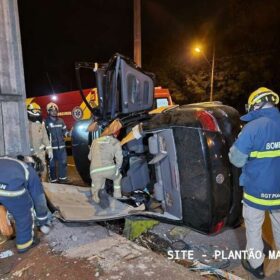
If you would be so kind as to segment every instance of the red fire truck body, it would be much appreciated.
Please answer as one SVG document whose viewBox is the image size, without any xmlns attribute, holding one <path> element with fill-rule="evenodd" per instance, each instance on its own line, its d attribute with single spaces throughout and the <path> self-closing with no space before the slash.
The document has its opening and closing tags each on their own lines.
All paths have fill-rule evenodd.
<svg viewBox="0 0 280 280">
<path fill-rule="evenodd" d="M 91 113 L 87 107 L 80 94 L 79 91 L 70 91 L 66 92 L 48 95 L 28 98 L 25 100 L 27 105 L 35 101 L 42 108 L 42 113 L 44 120 L 47 116 L 46 106 L 49 102 L 53 102 L 57 104 L 59 108 L 59 115 L 64 121 L 69 131 L 72 128 L 76 120 L 87 119 L 91 118 Z M 172 105 L 172 101 L 170 93 L 168 89 L 160 87 L 155 87 L 155 95 L 156 107 L 160 107 L 165 106 Z M 98 104 L 97 88 L 91 89 L 84 89 L 83 91 L 86 98 L 92 107 L 96 107 Z"/>
</svg>

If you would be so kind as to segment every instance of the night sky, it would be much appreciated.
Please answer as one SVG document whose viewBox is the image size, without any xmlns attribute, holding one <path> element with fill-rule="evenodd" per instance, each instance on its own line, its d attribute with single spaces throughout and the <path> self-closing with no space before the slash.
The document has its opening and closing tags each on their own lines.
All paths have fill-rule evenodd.
<svg viewBox="0 0 280 280">
<path fill-rule="evenodd" d="M 74 71 L 74 65 L 75 61 L 107 62 L 114 53 L 118 52 L 133 58 L 133 0 L 18 0 L 22 41 L 27 96 L 45 95 L 52 93 L 52 86 L 56 93 L 77 89 Z M 224 57 L 248 55 L 256 56 L 257 60 L 258 53 L 273 52 L 277 60 L 280 53 L 279 20 L 280 1 L 269 0 L 265 1 L 253 0 L 242 1 L 236 0 L 199 0 L 193 1 L 173 0 L 142 0 L 142 65 L 144 69 L 155 60 L 154 67 L 160 69 L 161 60 L 170 55 L 179 60 L 192 61 L 189 55 L 189 50 L 194 41 L 202 42 L 208 51 L 206 55 L 210 54 L 213 41 L 215 41 L 217 60 Z M 84 87 L 94 86 L 94 80 L 91 72 L 84 75 Z"/>
</svg>

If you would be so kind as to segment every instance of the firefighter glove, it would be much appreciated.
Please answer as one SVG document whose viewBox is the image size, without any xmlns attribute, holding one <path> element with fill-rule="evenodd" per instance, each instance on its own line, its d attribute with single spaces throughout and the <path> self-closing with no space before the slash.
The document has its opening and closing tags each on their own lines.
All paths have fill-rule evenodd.
<svg viewBox="0 0 280 280">
<path fill-rule="evenodd" d="M 49 160 L 52 160 L 53 158 L 53 153 L 52 149 L 49 149 L 48 152 L 48 156 Z"/>
</svg>

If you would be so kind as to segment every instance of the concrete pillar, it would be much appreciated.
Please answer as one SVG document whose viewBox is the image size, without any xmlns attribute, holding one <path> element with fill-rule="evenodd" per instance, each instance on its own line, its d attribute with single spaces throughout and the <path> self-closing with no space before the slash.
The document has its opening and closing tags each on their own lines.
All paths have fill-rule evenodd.
<svg viewBox="0 0 280 280">
<path fill-rule="evenodd" d="M 29 141 L 27 125 L 27 114 L 25 108 L 25 97 L 26 99 L 24 76 L 22 55 L 20 34 L 18 10 L 17 0 L 0 0 L 0 156 L 7 155 L 28 154 L 29 150 Z"/>
</svg>

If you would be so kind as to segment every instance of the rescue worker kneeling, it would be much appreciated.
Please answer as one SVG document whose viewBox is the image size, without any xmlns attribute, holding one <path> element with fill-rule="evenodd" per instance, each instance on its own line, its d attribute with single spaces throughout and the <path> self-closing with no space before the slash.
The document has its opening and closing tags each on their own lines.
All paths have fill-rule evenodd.
<svg viewBox="0 0 280 280">
<path fill-rule="evenodd" d="M 123 156 L 120 141 L 113 136 L 113 132 L 109 132 L 108 135 L 98 138 L 93 140 L 88 157 L 91 162 L 90 167 L 90 174 L 92 181 L 92 198 L 96 203 L 100 203 L 100 190 L 104 188 L 105 186 L 106 179 L 113 180 L 114 184 L 114 194 L 113 194 L 115 198 L 121 198 L 121 187 L 120 183 L 122 177 L 120 173 L 120 169 L 122 165 L 123 160 Z"/>
<path fill-rule="evenodd" d="M 16 245 L 19 253 L 24 253 L 39 243 L 39 241 L 34 234 L 34 226 L 35 218 L 42 232 L 47 233 L 49 218 L 49 211 L 47 207 L 46 200 L 40 179 L 33 167 L 20 160 L 8 157 L 0 157 L 0 204 L 2 204 L 13 217 L 15 221 L 16 233 Z"/>
</svg>

